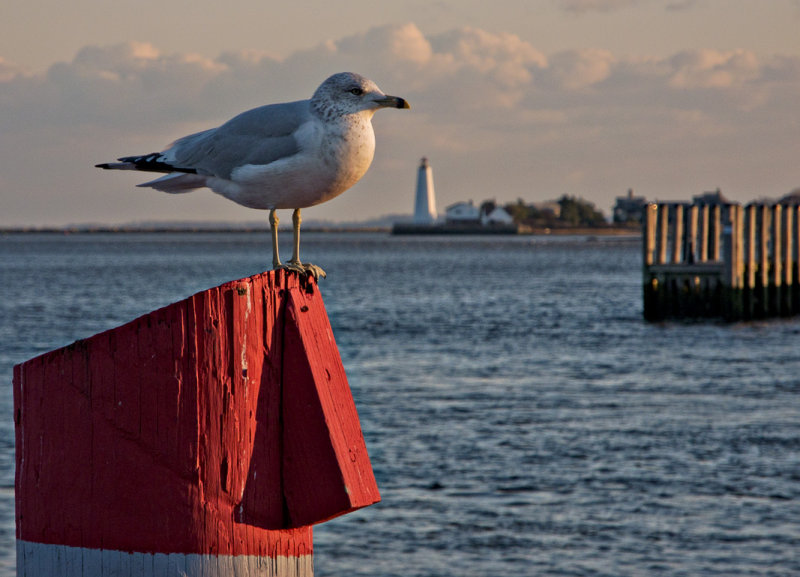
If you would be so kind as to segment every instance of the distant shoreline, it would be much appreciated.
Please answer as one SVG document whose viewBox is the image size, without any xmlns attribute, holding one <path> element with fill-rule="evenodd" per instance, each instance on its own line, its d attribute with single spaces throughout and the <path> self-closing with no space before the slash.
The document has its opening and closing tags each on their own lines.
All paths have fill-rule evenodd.
<svg viewBox="0 0 800 577">
<path fill-rule="evenodd" d="M 218 234 L 241 233 L 269 233 L 269 227 L 249 226 L 196 226 L 188 225 L 162 226 L 113 225 L 50 227 L 12 227 L 0 228 L 0 235 L 17 234 L 50 234 L 54 235 L 91 234 L 176 234 L 199 233 Z M 563 228 L 533 228 L 525 230 L 511 236 L 558 236 L 562 235 L 599 236 L 641 236 L 641 230 L 637 227 L 567 227 Z M 327 233 L 391 233 L 391 227 L 362 227 L 311 226 L 302 229 L 302 234 Z M 291 227 L 281 227 L 281 232 L 291 232 Z"/>
<path fill-rule="evenodd" d="M 199 233 L 219 234 L 240 233 L 248 233 L 269 234 L 270 228 L 262 226 L 233 226 L 229 227 L 219 226 L 145 226 L 122 225 L 118 226 L 30 227 L 14 227 L 0 228 L 0 234 L 61 234 L 65 235 L 76 234 L 176 234 Z M 338 232 L 347 233 L 358 232 L 362 233 L 387 232 L 391 229 L 384 227 L 315 227 L 302 228 L 302 233 Z M 283 233 L 293 231 L 290 226 L 281 226 L 279 230 Z"/>
<path fill-rule="evenodd" d="M 641 236 L 641 227 L 587 227 L 545 228 L 533 228 L 528 231 L 520 232 L 521 235 L 578 235 L 611 236 Z"/>
</svg>

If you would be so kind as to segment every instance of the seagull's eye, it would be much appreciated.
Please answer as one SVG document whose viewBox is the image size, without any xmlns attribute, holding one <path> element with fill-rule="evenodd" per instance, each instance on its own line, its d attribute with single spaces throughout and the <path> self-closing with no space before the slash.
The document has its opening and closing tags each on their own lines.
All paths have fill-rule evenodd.
<svg viewBox="0 0 800 577">
<path fill-rule="evenodd" d="M 354 95 L 359 96 L 363 95 L 364 91 L 360 88 L 358 87 L 354 87 L 349 90 L 350 93 Z"/>
</svg>

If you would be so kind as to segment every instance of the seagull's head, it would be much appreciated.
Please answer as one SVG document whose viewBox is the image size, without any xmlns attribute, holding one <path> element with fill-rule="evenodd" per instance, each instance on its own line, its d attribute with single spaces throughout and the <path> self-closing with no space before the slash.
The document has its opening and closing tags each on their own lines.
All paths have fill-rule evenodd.
<svg viewBox="0 0 800 577">
<path fill-rule="evenodd" d="M 311 100 L 313 107 L 320 113 L 326 116 L 338 116 L 366 111 L 371 114 L 382 108 L 390 108 L 407 109 L 411 107 L 406 100 L 399 97 L 387 95 L 372 81 L 360 75 L 348 72 L 333 75 L 324 81 L 315 92 Z"/>
</svg>

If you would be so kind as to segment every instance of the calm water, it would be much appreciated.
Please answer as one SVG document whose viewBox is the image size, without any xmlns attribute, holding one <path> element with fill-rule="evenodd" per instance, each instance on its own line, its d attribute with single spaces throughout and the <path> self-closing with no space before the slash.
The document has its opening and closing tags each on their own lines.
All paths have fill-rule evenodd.
<svg viewBox="0 0 800 577">
<path fill-rule="evenodd" d="M 383 498 L 382 503 L 315 528 L 315 567 L 317 576 L 495 576 L 800 575 L 800 320 L 739 324 L 645 324 L 642 320 L 638 240 L 570 238 L 395 238 L 384 235 L 305 235 L 303 256 L 328 270 L 322 291 L 353 391 Z M 116 325 L 216 284 L 262 271 L 270 258 L 265 236 L 241 234 L 167 235 L 0 235 L 0 570 L 0 577 L 14 574 L 12 365 Z"/>
</svg>

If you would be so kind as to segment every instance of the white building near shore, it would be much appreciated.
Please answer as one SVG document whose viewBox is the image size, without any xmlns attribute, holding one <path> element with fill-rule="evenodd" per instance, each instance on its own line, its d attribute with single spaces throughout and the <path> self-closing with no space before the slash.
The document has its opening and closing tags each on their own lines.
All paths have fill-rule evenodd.
<svg viewBox="0 0 800 577">
<path fill-rule="evenodd" d="M 470 200 L 455 203 L 446 207 L 446 222 L 456 224 L 477 224 L 481 221 L 479 208 Z"/>
<path fill-rule="evenodd" d="M 509 226 L 514 224 L 512 216 L 503 208 L 497 205 L 494 209 L 487 213 L 481 214 L 481 223 L 485 226 L 493 226 L 500 225 Z"/>
<path fill-rule="evenodd" d="M 504 208 L 495 205 L 493 201 L 486 202 L 480 207 L 476 206 L 471 199 L 470 201 L 454 203 L 446 208 L 446 222 L 450 224 L 471 224 L 485 226 L 510 226 L 514 224 L 513 218 Z"/>
</svg>

